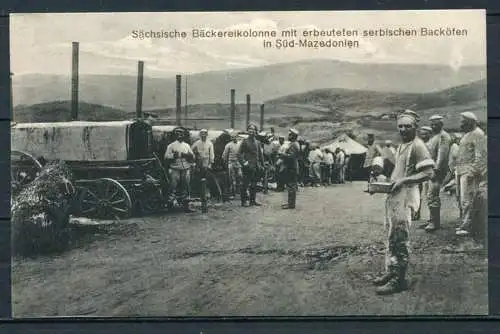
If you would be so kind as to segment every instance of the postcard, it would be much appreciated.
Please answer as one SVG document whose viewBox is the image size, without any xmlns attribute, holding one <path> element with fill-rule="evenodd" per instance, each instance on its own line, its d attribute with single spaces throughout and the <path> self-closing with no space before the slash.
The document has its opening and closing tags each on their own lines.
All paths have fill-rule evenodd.
<svg viewBox="0 0 500 334">
<path fill-rule="evenodd" d="M 141 13 L 68 13 L 10 14 L 12 116 L 11 133 L 12 308 L 14 317 L 205 317 L 484 315 L 488 314 L 487 223 L 487 183 L 486 14 L 484 10 L 443 10 L 435 11 L 187 12 Z"/>
</svg>

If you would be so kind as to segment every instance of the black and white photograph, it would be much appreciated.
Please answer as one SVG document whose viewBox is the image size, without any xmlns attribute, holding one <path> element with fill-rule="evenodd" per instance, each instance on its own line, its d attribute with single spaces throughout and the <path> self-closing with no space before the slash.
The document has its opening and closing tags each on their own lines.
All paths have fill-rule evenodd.
<svg viewBox="0 0 500 334">
<path fill-rule="evenodd" d="M 486 10 L 385 11 L 78 13 L 28 13 L 10 14 L 11 146 L 12 313 L 14 318 L 70 317 L 231 317 L 488 315 Z"/>
</svg>

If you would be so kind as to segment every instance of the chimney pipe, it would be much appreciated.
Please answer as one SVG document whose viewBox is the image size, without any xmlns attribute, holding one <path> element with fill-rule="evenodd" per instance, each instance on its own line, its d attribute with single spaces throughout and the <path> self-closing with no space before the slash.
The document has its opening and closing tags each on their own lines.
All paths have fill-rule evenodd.
<svg viewBox="0 0 500 334">
<path fill-rule="evenodd" d="M 182 105 L 181 96 L 181 75 L 176 75 L 176 124 L 177 126 L 181 126 L 181 107 L 182 109 L 181 103 Z"/>
<path fill-rule="evenodd" d="M 72 42 L 72 68 L 71 91 L 71 120 L 74 121 L 78 120 L 78 105 L 79 75 L 79 42 Z"/>
<path fill-rule="evenodd" d="M 251 98 L 250 94 L 247 94 L 246 97 L 246 107 L 247 105 L 246 114 L 246 127 L 247 129 L 250 123 L 251 104 Z"/>
<path fill-rule="evenodd" d="M 142 61 L 138 61 L 138 68 L 137 85 L 136 106 L 136 117 L 140 120 L 143 116 L 142 109 L 143 89 L 143 80 L 144 62 Z"/>
<path fill-rule="evenodd" d="M 235 89 L 231 89 L 231 112 L 230 119 L 231 123 L 230 126 L 233 130 L 235 127 Z"/>
<path fill-rule="evenodd" d="M 263 131 L 264 125 L 264 104 L 261 104 L 260 109 L 260 131 Z"/>
</svg>

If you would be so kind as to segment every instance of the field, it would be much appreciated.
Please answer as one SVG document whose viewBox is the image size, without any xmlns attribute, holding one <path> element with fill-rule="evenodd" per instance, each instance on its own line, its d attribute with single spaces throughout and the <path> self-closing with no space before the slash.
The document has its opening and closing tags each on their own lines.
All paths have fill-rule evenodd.
<svg viewBox="0 0 500 334">
<path fill-rule="evenodd" d="M 267 195 L 257 195 L 263 207 L 240 208 L 237 202 L 210 206 L 208 213 L 174 214 L 132 219 L 116 223 L 75 224 L 73 245 L 60 254 L 24 260 L 15 259 L 13 263 L 13 312 L 15 317 L 62 316 L 295 316 L 304 315 L 420 315 L 487 314 L 487 257 L 485 251 L 475 248 L 472 243 L 454 235 L 458 211 L 452 198 L 443 194 L 443 229 L 432 235 L 415 228 L 411 230 L 412 250 L 409 290 L 392 296 L 377 297 L 369 280 L 382 269 L 384 241 L 382 196 L 363 193 L 365 182 L 355 182 L 323 188 L 300 188 L 297 211 L 284 211 L 279 208 L 283 195 L 271 192 Z"/>
</svg>

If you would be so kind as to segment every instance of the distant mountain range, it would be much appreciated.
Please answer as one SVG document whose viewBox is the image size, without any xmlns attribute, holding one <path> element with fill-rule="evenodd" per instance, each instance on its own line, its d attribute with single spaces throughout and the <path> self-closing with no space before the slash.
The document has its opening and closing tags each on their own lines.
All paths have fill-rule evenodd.
<svg viewBox="0 0 500 334">
<path fill-rule="evenodd" d="M 218 71 L 195 74 L 188 77 L 188 104 L 203 104 L 228 103 L 230 98 L 230 89 L 236 89 L 236 102 L 245 103 L 246 94 L 250 94 L 253 103 L 257 103 L 299 93 L 320 89 L 337 89 L 399 93 L 428 93 L 470 83 L 486 77 L 486 67 L 480 66 L 462 67 L 456 70 L 448 66 L 412 64 L 362 64 L 319 59 L 280 64 L 227 71 Z M 136 86 L 137 78 L 133 76 L 95 75 L 81 75 L 79 85 L 79 99 L 84 102 L 106 106 L 127 111 L 134 111 L 136 103 Z M 14 105 L 30 105 L 47 102 L 69 100 L 71 96 L 71 80 L 69 72 L 67 76 L 32 74 L 13 76 L 13 89 Z M 149 78 L 145 72 L 143 102 L 143 109 L 169 108 L 175 105 L 175 77 L 165 78 Z M 183 105 L 185 101 L 185 81 L 183 76 L 182 91 Z"/>
</svg>

